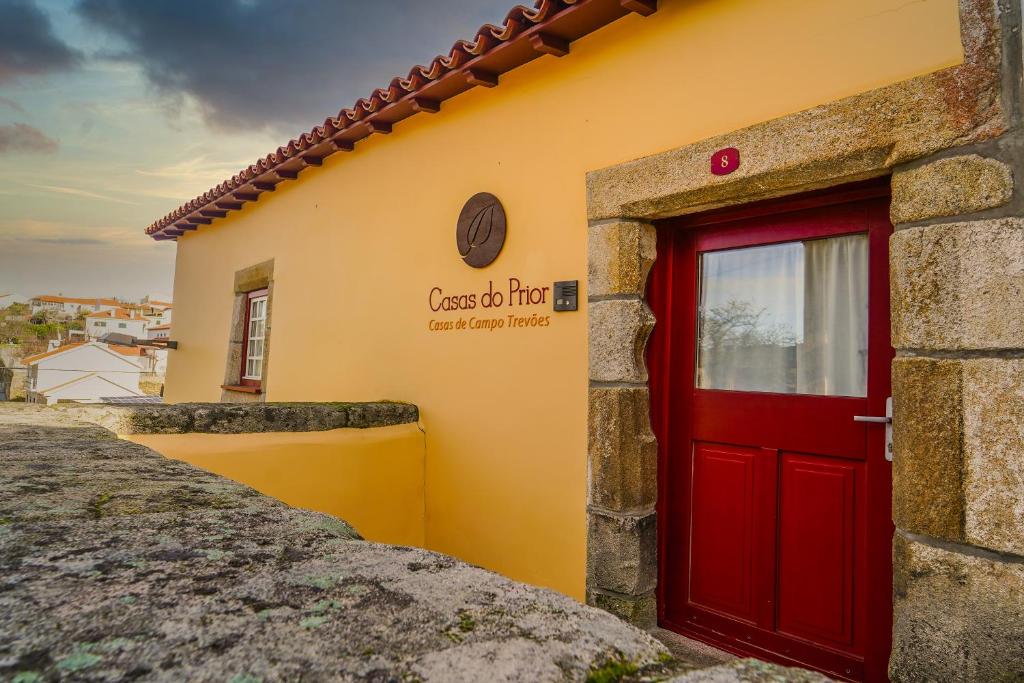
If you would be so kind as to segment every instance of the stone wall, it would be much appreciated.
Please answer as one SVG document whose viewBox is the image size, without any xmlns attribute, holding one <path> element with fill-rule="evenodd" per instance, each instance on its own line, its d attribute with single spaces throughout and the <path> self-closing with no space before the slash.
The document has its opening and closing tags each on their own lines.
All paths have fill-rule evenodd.
<svg viewBox="0 0 1024 683">
<path fill-rule="evenodd" d="M 98 424 L 120 435 L 149 434 L 184 434 L 188 433 L 233 434 L 273 432 L 304 432 L 351 428 L 382 427 L 416 422 L 419 417 L 418 408 L 412 404 L 397 402 L 379 402 L 345 403 L 341 402 L 301 403 L 276 402 L 255 404 L 193 403 L 147 405 L 61 404 L 53 407 L 72 418 Z"/>
<path fill-rule="evenodd" d="M 1024 217 L 1024 199 L 1020 190 L 1024 153 L 1017 78 L 1007 84 L 1011 113 L 1010 131 L 992 141 L 960 148 L 898 168 L 893 176 L 891 263 L 893 344 L 898 353 L 893 365 L 894 429 L 893 496 L 894 538 L 894 626 L 890 676 L 894 681 L 945 680 L 1024 680 Z M 1019 17 L 1009 13 L 1005 66 L 1020 74 Z"/>
<path fill-rule="evenodd" d="M 644 348 L 655 319 L 643 300 L 646 281 L 656 255 L 656 233 L 653 226 L 644 222 L 611 220 L 592 225 L 590 237 L 588 290 L 590 339 L 589 460 L 587 600 L 641 626 L 651 626 L 655 623 L 657 562 L 656 503 L 658 490 L 657 473 L 657 445 L 651 429 Z"/>
<path fill-rule="evenodd" d="M 6 400 L 24 400 L 26 395 L 26 383 L 27 375 L 26 370 L 20 362 L 21 357 L 29 354 L 25 353 L 21 345 L 0 344 L 0 382 L 5 388 Z"/>
<path fill-rule="evenodd" d="M 891 305 L 893 344 L 898 354 L 893 366 L 895 460 L 893 464 L 894 558 L 894 628 L 890 675 L 894 681 L 949 680 L 1018 680 L 1024 678 L 1024 256 L 1024 137 L 1021 122 L 1021 3 L 998 0 L 960 0 L 963 64 L 588 175 L 590 352 L 588 600 L 635 621 L 649 625 L 655 619 L 657 462 L 648 419 L 649 399 L 643 353 L 654 319 L 644 302 L 645 280 L 655 256 L 654 220 L 892 174 Z M 705 168 L 713 150 L 740 147 L 745 161 L 733 175 L 711 176 Z"/>
<path fill-rule="evenodd" d="M 12 370 L 4 365 L 2 359 L 0 359 L 0 401 L 7 401 L 12 383 L 14 378 L 14 374 Z"/>
<path fill-rule="evenodd" d="M 893 507 L 894 525 L 894 629 L 890 675 L 894 681 L 943 680 L 1019 680 L 1024 678 L 1024 266 L 1024 201 L 1019 185 L 1024 168 L 1024 135 L 1021 128 L 1021 55 L 1019 7 L 1001 4 L 1003 55 L 1002 99 L 1008 114 L 1007 132 L 993 139 L 939 153 L 898 168 L 893 176 L 891 263 L 893 344 L 898 353 L 893 368 L 894 424 Z"/>
<path fill-rule="evenodd" d="M 520 584 L 441 554 L 413 548 L 369 543 L 341 519 L 291 507 L 243 486 L 118 438 L 108 429 L 73 418 L 95 419 L 128 428 L 160 427 L 160 417 L 149 412 L 140 424 L 107 412 L 11 404 L 0 406 L 0 681 L 125 680 L 266 682 L 275 681 L 563 682 L 660 680 L 672 683 L 781 681 L 825 683 L 818 674 L 742 659 L 701 670 L 675 659 L 647 633 L 553 591 Z M 300 410 L 279 405 L 287 417 L 269 426 L 298 428 L 303 414 L 311 426 L 325 426 L 324 415 L 348 414 L 348 426 L 374 419 L 328 405 L 315 419 L 308 403 Z M 237 406 L 245 417 L 203 423 L 220 434 L 255 428 L 260 413 L 250 406 Z M 166 429 L 181 429 L 172 411 L 164 411 Z"/>
<path fill-rule="evenodd" d="M 583 680 L 594 670 L 620 665 L 672 674 L 664 648 L 649 636 L 607 614 L 554 592 L 522 585 L 435 552 L 363 542 L 347 523 L 326 515 L 295 509 L 250 489 L 117 438 L 106 429 L 73 421 L 68 412 L 36 406 L 0 406 L 0 680 L 210 680 L 243 682 L 297 680 L 450 681 L 508 680 L 525 681 Z"/>
</svg>

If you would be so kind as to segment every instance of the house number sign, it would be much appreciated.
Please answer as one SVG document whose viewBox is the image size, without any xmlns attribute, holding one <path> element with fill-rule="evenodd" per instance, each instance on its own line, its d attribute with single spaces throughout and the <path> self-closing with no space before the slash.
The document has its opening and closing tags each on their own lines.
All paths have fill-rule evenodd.
<svg viewBox="0 0 1024 683">
<path fill-rule="evenodd" d="M 740 163 L 740 154 L 737 148 L 730 147 L 718 150 L 712 155 L 710 167 L 712 174 L 720 176 L 730 174 L 738 168 Z"/>
</svg>

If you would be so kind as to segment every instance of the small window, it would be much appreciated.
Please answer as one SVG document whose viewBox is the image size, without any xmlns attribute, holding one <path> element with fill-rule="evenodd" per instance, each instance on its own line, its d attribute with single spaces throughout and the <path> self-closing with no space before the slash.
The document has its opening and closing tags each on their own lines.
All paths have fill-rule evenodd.
<svg viewBox="0 0 1024 683">
<path fill-rule="evenodd" d="M 127 327 L 127 324 L 125 323 L 120 323 L 119 322 L 118 327 L 122 329 Z"/>
<path fill-rule="evenodd" d="M 268 291 L 264 289 L 251 292 L 247 295 L 247 306 L 245 324 L 245 337 L 242 357 L 241 380 L 243 385 L 259 386 L 263 375 Z"/>
</svg>

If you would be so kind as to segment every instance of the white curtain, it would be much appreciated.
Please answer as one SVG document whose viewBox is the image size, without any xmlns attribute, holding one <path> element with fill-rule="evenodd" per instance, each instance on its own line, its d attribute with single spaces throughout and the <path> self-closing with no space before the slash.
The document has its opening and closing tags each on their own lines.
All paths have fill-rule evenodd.
<svg viewBox="0 0 1024 683">
<path fill-rule="evenodd" d="M 868 263 L 868 241 L 866 235 L 850 235 L 804 242 L 804 280 L 803 343 L 797 347 L 797 393 L 825 395 L 866 396 L 867 327 L 868 305 L 867 281 Z"/>
</svg>

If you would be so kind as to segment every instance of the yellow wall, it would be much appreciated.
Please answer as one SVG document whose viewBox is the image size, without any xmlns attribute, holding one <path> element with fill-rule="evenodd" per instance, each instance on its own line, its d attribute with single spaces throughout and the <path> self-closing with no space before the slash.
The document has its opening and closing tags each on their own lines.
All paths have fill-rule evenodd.
<svg viewBox="0 0 1024 683">
<path fill-rule="evenodd" d="M 368 540 L 394 544 L 422 546 L 424 542 L 424 435 L 415 423 L 387 427 L 300 433 L 131 435 L 124 438 L 149 447 L 168 457 L 177 459 L 241 482 L 292 505 L 335 515 L 349 522 Z"/>
<path fill-rule="evenodd" d="M 235 270 L 272 258 L 276 261 L 268 401 L 403 400 L 418 404 L 426 430 L 426 545 L 524 580 L 582 597 L 585 567 L 587 312 L 551 314 L 550 305 L 517 309 L 552 315 L 548 328 L 429 332 L 430 319 L 455 320 L 459 314 L 432 314 L 427 305 L 431 286 L 453 293 L 479 292 L 512 276 L 537 286 L 568 278 L 586 282 L 585 172 L 644 156 L 957 63 L 961 58 L 955 0 L 855 0 L 824 2 L 817 0 L 663 0 L 659 11 L 648 19 L 633 15 L 574 43 L 569 57 L 545 57 L 503 76 L 497 90 L 478 88 L 444 104 L 440 115 L 421 115 L 395 126 L 394 134 L 359 143 L 355 153 L 337 154 L 241 211 L 178 240 L 173 336 L 182 344 L 170 357 L 167 396 L 170 401 L 218 401 L 223 376 Z M 508 240 L 497 262 L 482 271 L 461 263 L 454 245 L 455 220 L 465 199 L 481 190 L 500 196 L 508 215 Z"/>
</svg>

